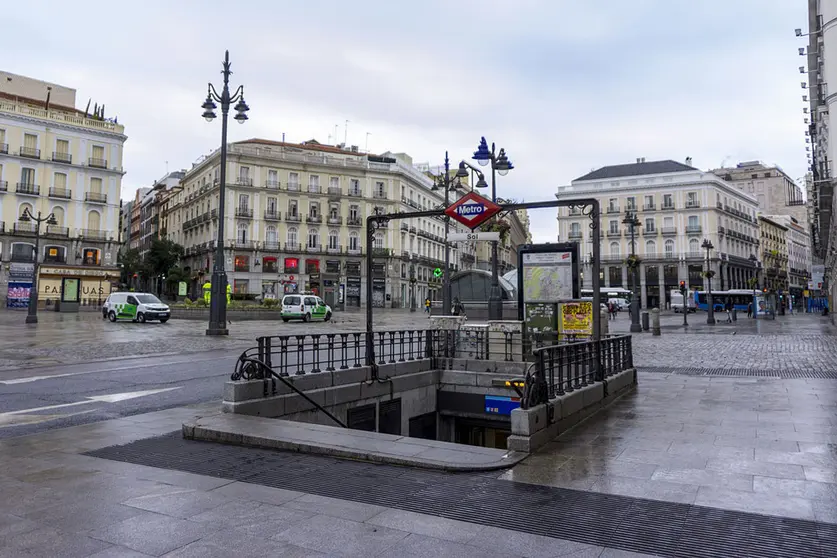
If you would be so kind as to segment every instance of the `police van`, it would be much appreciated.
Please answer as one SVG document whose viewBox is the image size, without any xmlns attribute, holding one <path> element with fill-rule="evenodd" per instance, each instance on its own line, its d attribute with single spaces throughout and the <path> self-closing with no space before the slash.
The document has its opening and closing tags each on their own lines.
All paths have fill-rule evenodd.
<svg viewBox="0 0 837 558">
<path fill-rule="evenodd" d="M 332 316 L 332 309 L 318 296 L 312 292 L 305 292 L 301 294 L 287 294 L 282 298 L 281 313 L 282 321 L 287 322 L 292 319 L 300 319 L 306 323 L 313 319 L 320 319 L 324 321 L 329 321 Z"/>
<path fill-rule="evenodd" d="M 102 310 L 103 317 L 113 322 L 123 319 L 129 319 L 135 322 L 145 323 L 150 320 L 158 320 L 162 323 L 166 323 L 169 319 L 171 314 L 169 306 L 160 301 L 155 295 L 147 293 L 121 292 L 110 294 L 103 305 Z"/>
</svg>

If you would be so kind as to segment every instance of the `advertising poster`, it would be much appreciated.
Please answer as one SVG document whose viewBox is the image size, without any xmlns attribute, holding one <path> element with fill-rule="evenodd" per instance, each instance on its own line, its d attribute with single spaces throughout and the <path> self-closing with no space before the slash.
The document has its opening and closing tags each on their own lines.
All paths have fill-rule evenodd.
<svg viewBox="0 0 837 558">
<path fill-rule="evenodd" d="M 556 302 L 573 298 L 573 275 L 572 252 L 544 252 L 542 253 L 523 253 L 523 298 L 525 303 L 546 302 Z"/>
<path fill-rule="evenodd" d="M 588 301 L 581 301 L 577 302 L 568 302 L 560 305 L 560 333 L 571 335 L 592 335 L 593 321 L 593 309 L 592 302 Z"/>
<path fill-rule="evenodd" d="M 182 281 L 178 283 L 178 296 L 186 296 L 187 294 L 187 283 L 183 281 Z"/>
<path fill-rule="evenodd" d="M 70 278 L 64 278 L 62 281 L 62 302 L 78 302 L 80 299 L 79 289 L 80 283 L 80 279 Z"/>
<path fill-rule="evenodd" d="M 7 303 L 7 307 L 12 308 L 28 308 L 30 292 L 32 285 L 32 281 L 24 282 L 14 282 L 10 281 L 8 284 Z"/>
</svg>

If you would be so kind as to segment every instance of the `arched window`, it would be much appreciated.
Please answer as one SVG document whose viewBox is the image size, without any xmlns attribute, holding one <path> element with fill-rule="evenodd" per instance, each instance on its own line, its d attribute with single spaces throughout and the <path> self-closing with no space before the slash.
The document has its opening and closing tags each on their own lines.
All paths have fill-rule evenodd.
<svg viewBox="0 0 837 558">
<path fill-rule="evenodd" d="M 693 255 L 700 252 L 700 247 L 698 239 L 690 239 L 689 244 L 689 250 L 692 255 Z"/>
<path fill-rule="evenodd" d="M 350 232 L 348 239 L 348 249 L 352 251 L 359 251 L 359 237 L 358 233 L 353 231 L 354 232 Z"/>
<path fill-rule="evenodd" d="M 52 207 L 52 212 L 50 212 L 54 215 L 57 226 L 62 227 L 64 223 L 65 218 L 64 217 L 64 209 L 59 206 Z"/>
<path fill-rule="evenodd" d="M 610 245 L 610 255 L 613 256 L 619 256 L 620 254 L 620 248 L 619 243 L 613 241 Z"/>
<path fill-rule="evenodd" d="M 646 254 L 650 256 L 656 254 L 656 245 L 655 241 L 651 240 L 650 240 L 646 242 L 645 250 Z"/>
<path fill-rule="evenodd" d="M 100 231 L 100 224 L 101 216 L 98 211 L 93 210 L 88 213 L 87 225 L 87 229 L 91 231 Z"/>
<path fill-rule="evenodd" d="M 24 203 L 19 206 L 19 209 L 18 213 L 19 217 L 24 215 L 28 209 L 29 214 L 33 214 L 33 210 L 32 206 L 28 203 Z"/>
<path fill-rule="evenodd" d="M 35 249 L 34 244 L 26 243 L 13 243 L 11 253 L 11 262 L 34 262 L 34 251 Z"/>
<path fill-rule="evenodd" d="M 266 229 L 265 241 L 271 245 L 275 245 L 277 241 L 277 230 L 275 226 L 269 225 Z"/>
<path fill-rule="evenodd" d="M 43 261 L 50 263 L 66 263 L 66 249 L 64 246 L 54 245 L 46 245 L 44 248 L 44 256 Z"/>
<path fill-rule="evenodd" d="M 237 230 L 237 235 L 236 239 L 238 243 L 246 243 L 248 238 L 248 226 L 243 223 L 239 223 Z"/>
<path fill-rule="evenodd" d="M 339 234 L 337 230 L 330 230 L 328 234 L 328 250 L 334 251 L 339 250 Z"/>
<path fill-rule="evenodd" d="M 377 248 L 383 248 L 384 246 L 384 239 L 382 234 L 378 233 L 376 233 L 374 239 L 374 247 Z"/>
<path fill-rule="evenodd" d="M 316 250 L 319 246 L 319 233 L 317 229 L 313 228 L 309 228 L 308 235 L 308 247 Z"/>
<path fill-rule="evenodd" d="M 673 256 L 674 250 L 674 241 L 670 239 L 665 241 L 664 248 L 666 257 L 670 257 Z"/>
<path fill-rule="evenodd" d="M 290 227 L 287 231 L 287 244 L 293 249 L 297 247 L 299 242 L 298 237 L 298 230 L 294 227 Z"/>
</svg>

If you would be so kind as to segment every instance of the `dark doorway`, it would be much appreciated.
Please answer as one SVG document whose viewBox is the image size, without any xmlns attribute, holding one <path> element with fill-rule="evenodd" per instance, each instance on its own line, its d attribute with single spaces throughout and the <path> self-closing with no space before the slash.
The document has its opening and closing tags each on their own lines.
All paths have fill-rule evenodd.
<svg viewBox="0 0 837 558">
<path fill-rule="evenodd" d="M 347 413 L 347 425 L 350 429 L 354 429 L 375 432 L 375 404 L 372 404 L 349 409 Z"/>
<path fill-rule="evenodd" d="M 378 431 L 382 433 L 401 435 L 401 399 L 379 402 L 379 427 Z"/>
<path fill-rule="evenodd" d="M 436 417 L 436 413 L 432 412 L 409 419 L 409 436 L 411 437 L 432 440 L 437 440 Z"/>
</svg>

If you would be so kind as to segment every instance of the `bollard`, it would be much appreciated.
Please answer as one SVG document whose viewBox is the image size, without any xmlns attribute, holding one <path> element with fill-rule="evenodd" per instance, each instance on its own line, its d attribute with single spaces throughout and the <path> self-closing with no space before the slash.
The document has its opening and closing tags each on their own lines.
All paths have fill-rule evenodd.
<svg viewBox="0 0 837 558">
<path fill-rule="evenodd" d="M 660 323 L 660 311 L 657 307 L 651 310 L 652 335 L 657 336 L 661 336 Z"/>
<path fill-rule="evenodd" d="M 644 331 L 648 331 L 649 329 L 649 314 L 646 310 L 641 313 L 641 318 L 642 330 Z"/>
<path fill-rule="evenodd" d="M 607 335 L 609 331 L 609 317 L 607 312 L 603 308 L 600 312 L 600 334 L 603 336 Z"/>
<path fill-rule="evenodd" d="M 731 313 L 733 322 L 737 321 L 737 309 L 733 308 Z"/>
</svg>

